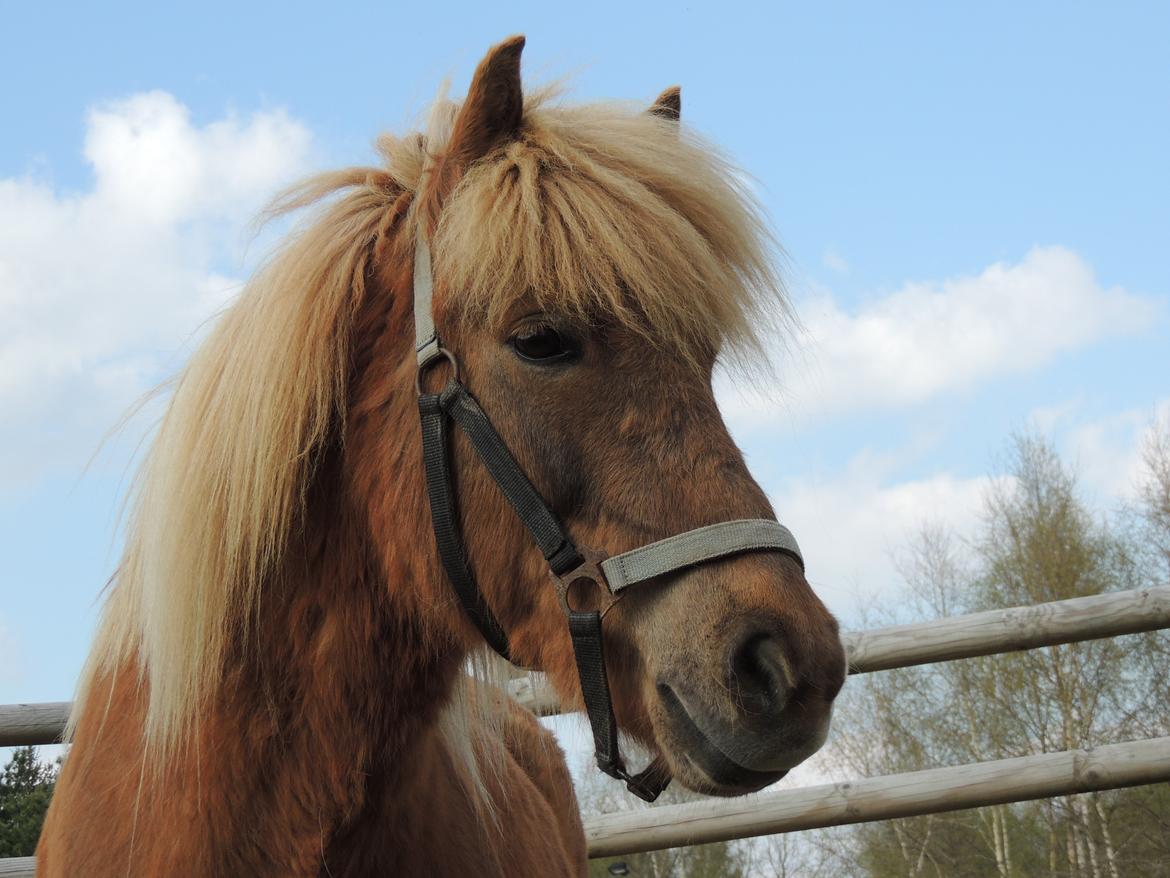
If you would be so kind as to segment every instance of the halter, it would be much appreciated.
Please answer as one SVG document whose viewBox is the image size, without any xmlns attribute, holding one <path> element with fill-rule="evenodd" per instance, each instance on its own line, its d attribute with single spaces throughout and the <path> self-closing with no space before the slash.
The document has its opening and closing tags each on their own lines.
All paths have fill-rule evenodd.
<svg viewBox="0 0 1170 878">
<path fill-rule="evenodd" d="M 508 638 L 482 595 L 469 568 L 452 486 L 446 427 L 450 419 L 466 433 L 481 460 L 543 554 L 568 623 L 583 696 L 593 735 L 598 768 L 610 776 L 626 782 L 630 792 L 651 803 L 670 782 L 670 774 L 660 757 L 640 773 L 630 775 L 622 759 L 603 654 L 602 617 L 626 588 L 705 562 L 750 551 L 769 550 L 786 553 L 803 565 L 802 555 L 791 532 L 776 521 L 760 519 L 730 521 L 701 527 L 613 556 L 575 544 L 515 460 L 479 405 L 460 381 L 458 363 L 452 352 L 442 347 L 433 323 L 431 257 L 421 233 L 417 239 L 413 280 L 418 371 L 416 379 L 427 490 L 433 528 L 442 564 L 463 608 L 489 645 L 500 655 L 511 662 Z M 568 591 L 575 583 L 594 583 L 602 595 L 602 606 L 596 611 L 578 611 L 572 607 Z M 423 392 L 424 372 L 445 359 L 453 374 L 440 393 Z"/>
</svg>

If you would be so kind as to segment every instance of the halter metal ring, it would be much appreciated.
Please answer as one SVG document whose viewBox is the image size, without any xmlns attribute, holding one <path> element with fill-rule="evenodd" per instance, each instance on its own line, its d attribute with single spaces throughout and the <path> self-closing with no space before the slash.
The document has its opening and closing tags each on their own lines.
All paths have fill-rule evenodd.
<svg viewBox="0 0 1170 878">
<path fill-rule="evenodd" d="M 423 376 L 428 371 L 441 359 L 445 359 L 452 369 L 452 380 L 459 381 L 459 365 L 454 355 L 446 348 L 438 347 L 432 355 L 418 365 L 415 378 L 416 394 L 421 396 L 423 392 L 422 387 Z"/>
<path fill-rule="evenodd" d="M 576 610 L 569 604 L 569 591 L 575 583 L 587 581 L 594 585 L 600 596 L 600 603 L 598 610 L 603 616 L 618 599 L 610 587 L 601 565 L 609 556 L 605 553 L 581 545 L 576 548 L 584 560 L 581 564 L 562 575 L 551 573 L 562 610 L 567 614 Z"/>
</svg>

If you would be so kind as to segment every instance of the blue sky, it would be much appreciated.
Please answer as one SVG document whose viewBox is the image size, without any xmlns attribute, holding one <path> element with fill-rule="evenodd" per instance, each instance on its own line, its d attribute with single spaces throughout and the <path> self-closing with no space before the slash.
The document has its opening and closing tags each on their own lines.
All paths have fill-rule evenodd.
<svg viewBox="0 0 1170 878">
<path fill-rule="evenodd" d="M 1007 435 L 1028 426 L 1048 434 L 1080 469 L 1091 499 L 1108 509 L 1131 492 L 1143 431 L 1170 411 L 1170 171 L 1170 67 L 1164 55 L 1170 8 L 1161 3 L 799 4 L 449 4 L 438 14 L 428 4 L 246 5 L 207 2 L 191 13 L 153 5 L 7 5 L 0 70 L 0 306 L 0 702 L 67 700 L 87 650 L 101 588 L 117 560 L 116 520 L 136 441 L 149 427 L 149 411 L 90 457 L 130 403 L 180 365 L 206 320 L 245 278 L 271 239 L 249 242 L 248 223 L 277 187 L 315 169 L 372 161 L 375 135 L 411 126 L 446 76 L 458 96 L 487 45 L 513 32 L 529 36 L 523 64 L 530 82 L 570 76 L 572 98 L 649 100 L 668 84 L 683 85 L 684 121 L 721 145 L 749 173 L 786 249 L 789 283 L 806 331 L 776 357 L 777 384 L 764 399 L 745 400 L 721 383 L 728 418 L 756 473 L 806 548 L 813 582 L 847 624 L 861 599 L 893 594 L 897 582 L 890 556 L 926 520 L 970 531 Z"/>
</svg>

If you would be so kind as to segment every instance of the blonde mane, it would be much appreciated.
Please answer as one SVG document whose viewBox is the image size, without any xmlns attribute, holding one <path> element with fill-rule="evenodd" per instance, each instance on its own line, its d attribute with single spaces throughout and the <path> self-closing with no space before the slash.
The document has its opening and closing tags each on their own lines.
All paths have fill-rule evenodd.
<svg viewBox="0 0 1170 878">
<path fill-rule="evenodd" d="M 429 134 L 380 138 L 383 167 L 346 169 L 316 177 L 289 193 L 275 208 L 280 213 L 325 200 L 314 217 L 256 274 L 185 367 L 134 488 L 125 550 L 78 695 L 80 704 L 93 680 L 135 658 L 149 688 L 146 741 L 164 750 L 185 739 L 220 677 L 228 645 L 245 637 L 263 602 L 281 599 L 270 591 L 290 534 L 301 519 L 319 450 L 337 434 L 346 414 L 351 323 L 364 295 L 368 269 L 403 196 L 413 199 L 425 185 L 428 156 L 441 153 L 458 106 L 442 100 L 433 109 Z M 765 315 L 788 314 L 770 254 L 774 252 L 743 179 L 717 152 L 671 122 L 624 105 L 557 106 L 546 92 L 527 99 L 521 135 L 471 167 L 447 198 L 432 242 L 440 298 L 447 312 L 496 323 L 520 293 L 532 294 L 544 306 L 585 320 L 614 320 L 687 357 L 697 350 L 753 350 Z"/>
<path fill-rule="evenodd" d="M 667 346 L 687 360 L 697 349 L 721 350 L 746 362 L 760 351 L 761 329 L 789 319 L 788 305 L 772 259 L 777 251 L 743 175 L 712 146 L 672 121 L 620 103 L 547 107 L 552 91 L 527 102 L 521 136 L 470 168 L 444 205 L 435 240 L 436 277 L 449 289 L 458 291 L 457 312 L 474 321 L 497 326 L 520 292 L 530 293 L 541 308 L 589 322 L 602 318 L 638 331 L 652 344 Z"/>
</svg>

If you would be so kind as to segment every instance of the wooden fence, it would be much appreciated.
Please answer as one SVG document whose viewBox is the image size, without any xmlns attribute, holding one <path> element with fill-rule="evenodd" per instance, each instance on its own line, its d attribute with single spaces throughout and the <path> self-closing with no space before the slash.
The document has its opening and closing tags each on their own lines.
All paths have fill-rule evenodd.
<svg viewBox="0 0 1170 878">
<path fill-rule="evenodd" d="M 591 857 L 596 857 L 859 822 L 872 821 L 1159 782 L 1170 781 L 1170 736 L 1079 750 L 1051 753 L 804 788 L 775 791 L 740 800 L 711 800 L 593 817 L 585 822 Z M 1170 585 L 987 612 L 843 635 L 852 673 L 863 673 L 1170 628 Z M 0 706 L 0 746 L 59 742 L 70 706 L 68 702 Z M 520 702 L 541 715 L 557 714 L 561 707 L 552 691 L 536 676 L 510 681 L 511 694 Z M 32 875 L 32 860 L 0 860 L 0 876 Z"/>
<path fill-rule="evenodd" d="M 761 793 L 745 799 L 713 799 L 587 818 L 585 826 L 591 858 L 847 824 L 890 819 L 1153 783 L 1170 780 L 1170 736 L 1085 749 L 1049 753 L 816 786 Z"/>
</svg>

